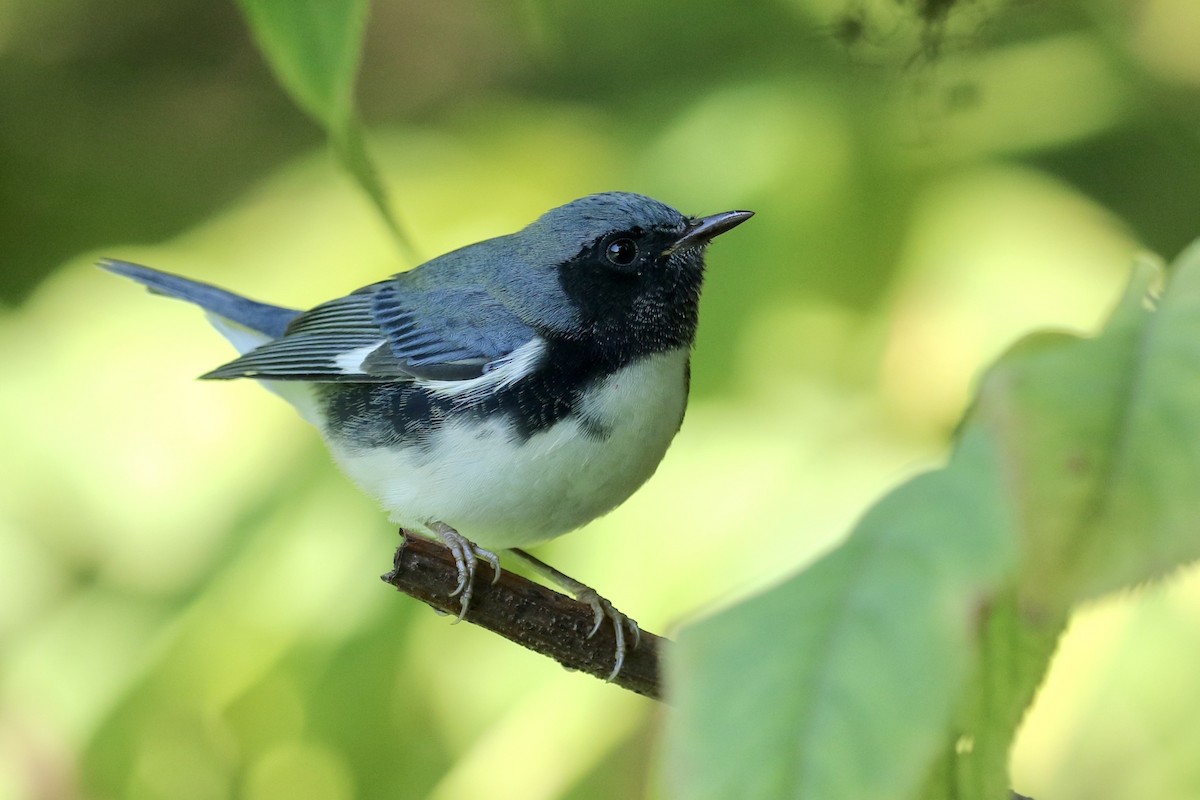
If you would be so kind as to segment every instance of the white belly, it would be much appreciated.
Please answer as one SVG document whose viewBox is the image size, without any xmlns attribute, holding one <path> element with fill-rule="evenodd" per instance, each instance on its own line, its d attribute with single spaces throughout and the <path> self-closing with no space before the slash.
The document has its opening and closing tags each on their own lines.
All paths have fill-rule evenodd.
<svg viewBox="0 0 1200 800">
<path fill-rule="evenodd" d="M 497 549 L 530 545 L 568 532 L 607 512 L 625 500 L 654 472 L 679 426 L 687 399 L 686 371 L 689 352 L 683 349 L 646 358 L 607 378 L 586 401 L 580 412 L 589 422 L 611 432 L 605 440 L 588 435 L 578 418 L 569 418 L 523 442 L 509 440 L 507 422 L 444 426 L 425 450 L 407 447 L 355 450 L 330 442 L 331 451 L 344 471 L 387 510 L 395 523 L 419 530 L 434 521 L 443 522 L 484 548 Z"/>
</svg>

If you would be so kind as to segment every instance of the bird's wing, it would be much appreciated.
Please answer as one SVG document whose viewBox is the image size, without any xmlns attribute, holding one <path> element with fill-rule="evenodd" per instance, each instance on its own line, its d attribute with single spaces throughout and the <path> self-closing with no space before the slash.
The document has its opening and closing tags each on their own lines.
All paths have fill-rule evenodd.
<svg viewBox="0 0 1200 800">
<path fill-rule="evenodd" d="M 374 285 L 316 307 L 294 319 L 284 334 L 202 377 L 221 379 L 247 377 L 275 380 L 300 380 L 316 382 L 384 382 L 408 379 L 466 383 L 502 365 L 520 353 L 526 358 L 534 351 L 540 352 L 540 341 L 535 332 L 485 290 L 475 287 L 421 289 L 393 280 Z"/>
</svg>

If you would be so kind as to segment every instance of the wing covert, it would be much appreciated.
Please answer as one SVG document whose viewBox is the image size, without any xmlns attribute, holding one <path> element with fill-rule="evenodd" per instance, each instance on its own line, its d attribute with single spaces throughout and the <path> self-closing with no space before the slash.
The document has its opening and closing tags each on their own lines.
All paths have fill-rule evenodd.
<svg viewBox="0 0 1200 800">
<path fill-rule="evenodd" d="M 490 363 L 506 356 L 535 337 L 535 332 L 488 293 L 478 287 L 417 289 L 395 279 L 363 288 L 347 296 L 322 304 L 294 319 L 283 335 L 201 377 L 219 379 L 246 377 L 276 380 L 302 380 L 316 382 L 384 382 L 408 379 L 458 381 L 481 377 Z"/>
</svg>

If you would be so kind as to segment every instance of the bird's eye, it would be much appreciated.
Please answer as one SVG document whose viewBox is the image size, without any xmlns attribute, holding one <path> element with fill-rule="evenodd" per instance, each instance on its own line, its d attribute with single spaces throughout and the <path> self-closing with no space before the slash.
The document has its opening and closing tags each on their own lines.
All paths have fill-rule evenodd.
<svg viewBox="0 0 1200 800">
<path fill-rule="evenodd" d="M 638 255 L 638 249 L 636 243 L 631 239 L 623 238 L 615 240 L 608 245 L 605 252 L 608 260 L 613 264 L 619 266 L 627 266 L 633 263 L 636 259 Z"/>
</svg>

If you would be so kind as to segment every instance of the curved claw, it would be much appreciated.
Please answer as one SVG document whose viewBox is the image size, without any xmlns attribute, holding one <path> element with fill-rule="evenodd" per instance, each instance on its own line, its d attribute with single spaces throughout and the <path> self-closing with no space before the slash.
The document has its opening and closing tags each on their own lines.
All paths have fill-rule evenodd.
<svg viewBox="0 0 1200 800">
<path fill-rule="evenodd" d="M 589 605 L 593 612 L 594 624 L 587 635 L 589 639 L 598 632 L 606 619 L 613 622 L 615 642 L 614 655 L 614 667 L 607 679 L 610 682 L 616 679 L 622 669 L 627 651 L 625 633 L 625 628 L 628 627 L 632 640 L 632 647 L 636 649 L 640 643 L 641 630 L 636 621 L 614 608 L 610 602 L 586 585 L 568 576 L 519 548 L 514 548 L 509 551 L 525 562 L 536 571 L 560 587 L 573 594 L 576 599 Z"/>
<path fill-rule="evenodd" d="M 576 598 L 592 607 L 595 622 L 587 637 L 590 638 L 596 634 L 605 620 L 612 620 L 615 640 L 614 667 L 607 679 L 610 683 L 617 678 L 622 668 L 627 651 L 625 629 L 627 625 L 632 638 L 632 648 L 636 649 L 640 642 L 640 628 L 636 621 L 619 611 L 607 600 L 590 588 L 586 588 L 577 592 Z"/>
<path fill-rule="evenodd" d="M 599 630 L 602 624 L 607 617 L 605 605 L 608 602 L 602 598 L 597 594 L 593 593 L 588 597 L 576 597 L 581 601 L 586 602 L 590 605 L 594 616 L 594 622 L 593 626 L 587 635 L 587 638 L 592 638 Z M 612 604 L 608 604 L 610 608 Z"/>
<path fill-rule="evenodd" d="M 458 579 L 455 589 L 451 591 L 450 596 L 457 596 L 465 590 L 473 574 L 474 564 L 468 558 L 469 548 L 465 548 L 459 539 L 447 536 L 443 538 L 443 542 L 453 555 L 457 570 Z"/>
<path fill-rule="evenodd" d="M 475 552 L 476 556 L 488 562 L 492 568 L 493 576 L 491 583 L 493 585 L 497 584 L 500 578 L 501 570 L 499 558 L 497 554 L 491 551 L 476 547 Z"/>
<path fill-rule="evenodd" d="M 452 554 L 458 571 L 458 581 L 455 588 L 449 595 L 460 597 L 460 611 L 455 620 L 454 625 L 463 620 L 469 608 L 479 559 L 485 560 L 492 566 L 494 574 L 492 584 L 498 580 L 500 572 L 499 558 L 495 553 L 477 546 L 448 525 L 440 522 L 429 523 L 430 529 Z"/>
</svg>

